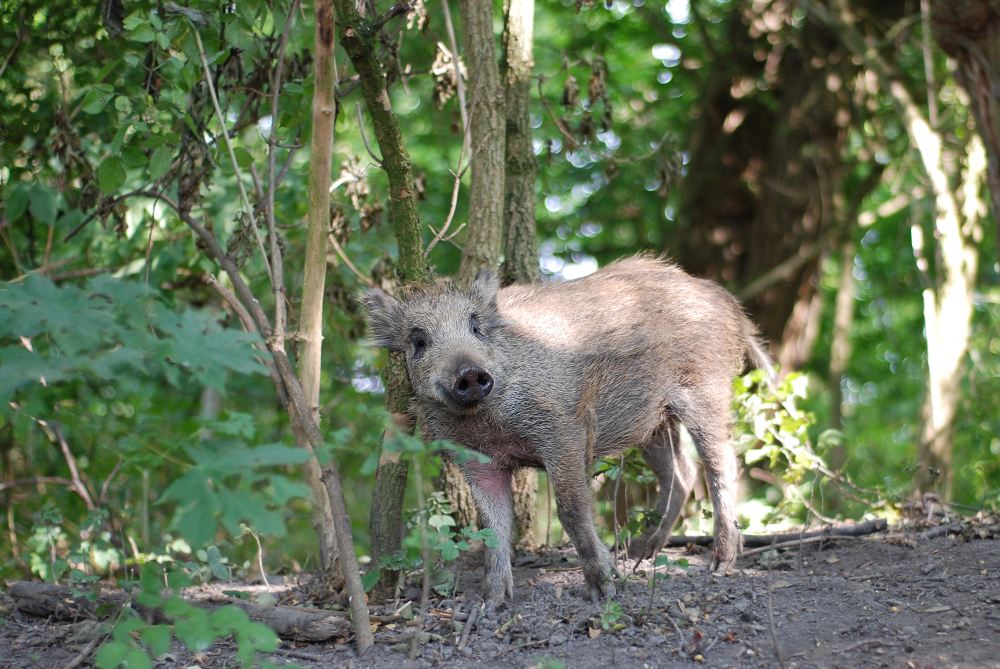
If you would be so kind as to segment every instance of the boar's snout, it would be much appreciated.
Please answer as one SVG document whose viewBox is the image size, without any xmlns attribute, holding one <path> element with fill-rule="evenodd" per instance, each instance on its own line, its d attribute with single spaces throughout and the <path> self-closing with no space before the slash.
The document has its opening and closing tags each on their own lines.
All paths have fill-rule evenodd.
<svg viewBox="0 0 1000 669">
<path fill-rule="evenodd" d="M 465 363 L 459 366 L 450 392 L 456 403 L 464 407 L 470 406 L 488 396 L 494 387 L 494 379 L 488 371 L 478 365 Z"/>
</svg>

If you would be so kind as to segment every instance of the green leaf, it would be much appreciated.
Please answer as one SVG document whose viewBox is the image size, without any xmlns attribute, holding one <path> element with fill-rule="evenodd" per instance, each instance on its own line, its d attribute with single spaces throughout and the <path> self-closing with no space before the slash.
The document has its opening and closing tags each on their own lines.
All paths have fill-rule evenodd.
<svg viewBox="0 0 1000 669">
<path fill-rule="evenodd" d="M 240 147 L 235 147 L 233 151 L 238 165 L 243 168 L 249 168 L 254 162 L 254 158 L 251 153 L 244 148 Z"/>
<path fill-rule="evenodd" d="M 206 552 L 211 573 L 219 580 L 230 580 L 230 575 L 229 570 L 225 565 L 220 551 L 217 546 L 213 545 L 208 548 Z"/>
<path fill-rule="evenodd" d="M 124 165 L 121 159 L 116 156 L 110 156 L 102 162 L 97 171 L 98 181 L 98 185 L 101 191 L 106 194 L 111 194 L 115 192 L 124 184 L 126 177 L 126 173 Z"/>
<path fill-rule="evenodd" d="M 144 644 L 148 647 L 150 652 L 155 658 L 165 654 L 169 651 L 171 643 L 171 634 L 169 625 L 151 625 L 142 631 L 140 636 Z"/>
<path fill-rule="evenodd" d="M 129 645 L 125 643 L 116 641 L 111 641 L 103 645 L 96 654 L 95 659 L 95 663 L 98 669 L 116 669 L 125 659 L 126 655 L 130 649 Z"/>
<path fill-rule="evenodd" d="M 114 91 L 111 86 L 104 84 L 100 84 L 88 91 L 83 100 L 81 108 L 85 113 L 92 114 L 101 114 L 114 96 Z"/>
<path fill-rule="evenodd" d="M 16 223 L 23 215 L 27 208 L 29 200 L 29 194 L 28 189 L 23 186 L 19 185 L 9 189 L 5 199 L 5 210 L 9 223 Z"/>
<path fill-rule="evenodd" d="M 28 209 L 32 216 L 41 223 L 45 225 L 50 225 L 55 222 L 57 211 L 57 203 L 55 191 L 36 183 L 31 189 L 29 195 L 30 201 Z"/>
<path fill-rule="evenodd" d="M 370 592 L 379 581 L 381 574 L 381 569 L 377 567 L 370 569 L 361 576 L 361 583 L 365 592 Z"/>
<path fill-rule="evenodd" d="M 158 180 L 168 172 L 173 160 L 174 150 L 169 146 L 165 144 L 159 147 L 152 153 L 149 163 L 149 174 L 151 179 Z"/>
<path fill-rule="evenodd" d="M 131 648 L 128 652 L 125 659 L 125 664 L 128 669 L 152 669 L 152 661 L 147 653 L 137 648 Z"/>
</svg>

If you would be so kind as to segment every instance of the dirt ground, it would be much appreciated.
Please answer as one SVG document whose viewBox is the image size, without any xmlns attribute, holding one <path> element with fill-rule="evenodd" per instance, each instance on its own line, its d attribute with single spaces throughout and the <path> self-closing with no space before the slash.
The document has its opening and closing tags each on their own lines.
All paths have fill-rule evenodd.
<svg viewBox="0 0 1000 669">
<path fill-rule="evenodd" d="M 482 610 L 475 594 L 481 569 L 470 556 L 457 599 L 432 599 L 427 621 L 422 625 L 404 618 L 378 626 L 375 647 L 362 659 L 356 657 L 350 643 L 327 644 L 285 643 L 267 659 L 279 666 L 326 667 L 569 667 L 573 668 L 706 666 L 711 667 L 1000 667 L 1000 538 L 973 538 L 967 535 L 920 539 L 916 533 L 889 533 L 859 539 L 810 544 L 746 557 L 729 576 L 707 573 L 708 552 L 677 549 L 666 552 L 673 559 L 688 558 L 689 568 L 658 568 L 670 575 L 651 590 L 649 561 L 618 584 L 617 607 L 584 602 L 582 596 L 582 575 L 569 548 L 520 555 L 515 564 L 516 604 Z M 0 667 L 63 667 L 76 658 L 93 636 L 94 624 L 54 622 L 22 615 L 7 597 L 0 604 Z M 237 667 L 234 645 L 222 641 L 203 653 L 193 654 L 177 645 L 156 667 Z M 384 615 L 400 609 L 396 603 L 374 611 Z M 623 572 L 631 572 L 631 563 L 620 563 Z M 474 626 L 465 614 L 474 609 Z"/>
</svg>

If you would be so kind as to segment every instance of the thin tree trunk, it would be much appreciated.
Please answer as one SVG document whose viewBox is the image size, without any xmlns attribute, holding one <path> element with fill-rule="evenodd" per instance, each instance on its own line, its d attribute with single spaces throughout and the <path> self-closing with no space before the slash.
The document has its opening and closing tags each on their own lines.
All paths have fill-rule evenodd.
<svg viewBox="0 0 1000 669">
<path fill-rule="evenodd" d="M 318 0 L 315 10 L 314 63 L 315 84 L 312 103 L 312 129 L 310 167 L 308 185 L 309 204 L 299 332 L 302 343 L 299 352 L 298 377 L 315 423 L 320 425 L 319 402 L 319 386 L 322 346 L 323 300 L 325 283 L 327 232 L 330 222 L 329 189 L 336 108 L 334 46 L 334 15 L 330 1 Z M 322 481 L 322 469 L 314 456 L 305 465 L 306 480 L 312 492 L 313 506 L 313 524 L 320 542 L 320 557 L 323 574 L 333 581 L 341 580 L 336 538 L 327 490 Z M 301 443 L 306 437 L 298 433 L 297 438 Z"/>
<path fill-rule="evenodd" d="M 398 246 L 397 276 L 403 284 L 417 284 L 427 280 L 428 274 L 420 233 L 420 222 L 417 210 L 410 158 L 405 146 L 398 121 L 392 109 L 384 74 L 374 52 L 380 21 L 388 20 L 401 5 L 397 5 L 382 19 L 360 16 L 353 0 L 335 0 L 341 19 L 340 23 L 342 43 L 359 76 L 365 103 L 372 120 L 376 138 L 389 184 L 389 201 L 388 214 Z M 391 356 L 384 374 L 387 391 L 387 408 L 393 425 L 386 426 L 370 516 L 373 558 L 378 560 L 399 550 L 402 536 L 402 511 L 408 467 L 397 455 L 384 446 L 396 427 L 410 433 L 413 428 L 412 417 L 408 415 L 409 399 L 412 391 L 400 356 Z M 376 594 L 383 596 L 391 594 L 395 579 L 393 573 L 383 573 Z"/>
<path fill-rule="evenodd" d="M 505 140 L 505 186 L 503 220 L 504 258 L 501 274 L 503 285 L 514 283 L 532 283 L 539 278 L 539 269 L 535 213 L 535 181 L 537 166 L 533 151 L 529 109 L 532 68 L 533 22 L 534 0 L 505 0 L 505 27 L 503 35 L 503 78 L 504 82 L 506 127 Z M 538 485 L 538 472 L 525 468 L 515 472 L 512 482 L 515 520 L 513 537 L 516 544 L 524 548 L 532 548 L 536 542 L 534 531 Z"/>
<path fill-rule="evenodd" d="M 854 317 L 854 306 L 857 284 L 853 269 L 854 265 L 855 245 L 853 241 L 848 241 L 841 250 L 840 271 L 836 298 L 830 357 L 831 427 L 840 430 L 843 426 L 842 383 L 852 352 L 850 332 Z M 834 464 L 839 466 L 842 462 Z"/>
<path fill-rule="evenodd" d="M 458 274 L 460 281 L 469 282 L 483 268 L 498 270 L 503 252 L 503 217 L 505 177 L 504 91 L 500 81 L 492 19 L 493 3 L 479 0 L 460 0 L 463 57 L 468 73 L 467 100 L 468 104 L 471 181 L 469 207 L 468 230 Z M 472 495 L 459 468 L 452 463 L 445 462 L 442 468 L 441 483 L 460 525 L 474 525 L 477 516 Z"/>
<path fill-rule="evenodd" d="M 505 173 L 504 90 L 500 82 L 493 28 L 492 3 L 479 0 L 460 0 L 463 54 L 469 75 L 467 92 L 470 118 L 471 175 L 468 232 L 463 251 L 459 274 L 460 279 L 469 281 L 483 268 L 497 269 L 501 262 L 503 238 L 503 214 Z"/>
<path fill-rule="evenodd" d="M 536 231 L 535 206 L 535 185 L 537 166 L 533 150 L 529 108 L 533 59 L 532 53 L 534 0 L 506 0 L 506 18 L 504 36 L 504 72 L 506 127 L 504 228 L 505 254 L 502 271 L 503 284 L 536 282 L 539 277 L 539 264 Z"/>
<path fill-rule="evenodd" d="M 854 26 L 854 19 L 846 0 L 835 0 L 833 13 L 811 0 L 799 0 L 806 10 L 837 30 L 848 49 L 875 74 L 883 91 L 889 94 L 901 116 L 912 146 L 917 150 L 934 197 L 934 233 L 939 261 L 935 276 L 931 277 L 925 252 L 922 228 L 918 224 L 911 227 L 913 249 L 924 284 L 922 292 L 928 353 L 928 391 L 924 401 L 918 458 L 922 466 L 917 486 L 924 490 L 936 488 L 947 498 L 951 492 L 952 439 L 964 362 L 971 333 L 972 301 L 978 258 L 975 242 L 981 237 L 982 200 L 979 195 L 980 182 L 987 168 L 984 148 L 978 136 L 973 136 L 966 145 L 966 170 L 961 182 L 962 203 L 952 189 L 939 132 L 931 126 L 907 89 L 875 48 L 870 46 Z"/>
</svg>

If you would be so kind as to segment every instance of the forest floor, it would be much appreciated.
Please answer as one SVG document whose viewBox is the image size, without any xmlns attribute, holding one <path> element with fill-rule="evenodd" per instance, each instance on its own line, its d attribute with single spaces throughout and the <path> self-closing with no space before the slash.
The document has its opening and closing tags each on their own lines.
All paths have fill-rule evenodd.
<svg viewBox="0 0 1000 669">
<path fill-rule="evenodd" d="M 806 544 L 778 553 L 758 553 L 744 559 L 730 575 L 713 575 L 705 567 L 711 555 L 702 549 L 666 550 L 672 561 L 686 557 L 690 567 L 659 567 L 657 572 L 670 574 L 651 590 L 651 562 L 642 563 L 634 574 L 629 563 L 619 566 L 631 574 L 617 584 L 617 607 L 583 601 L 582 575 L 569 547 L 519 555 L 514 568 L 516 603 L 495 609 L 479 606 L 478 592 L 481 566 L 469 555 L 457 599 L 432 598 L 424 625 L 407 615 L 420 601 L 376 608 L 384 621 L 376 627 L 376 645 L 360 660 L 346 638 L 333 643 L 286 642 L 268 658 L 276 664 L 306 667 L 566 667 L 577 668 L 710 666 L 715 667 L 1000 667 L 1000 533 L 996 524 L 988 530 L 967 526 L 963 535 L 922 538 L 916 533 L 893 532 L 861 538 Z M 77 657 L 94 633 L 81 633 L 80 624 L 29 617 L 16 610 L 10 597 L 0 595 L 0 667 L 65 667 Z M 238 667 L 234 644 L 223 641 L 198 654 L 176 644 L 156 667 Z M 80 666 L 90 666 L 92 655 Z"/>
</svg>

